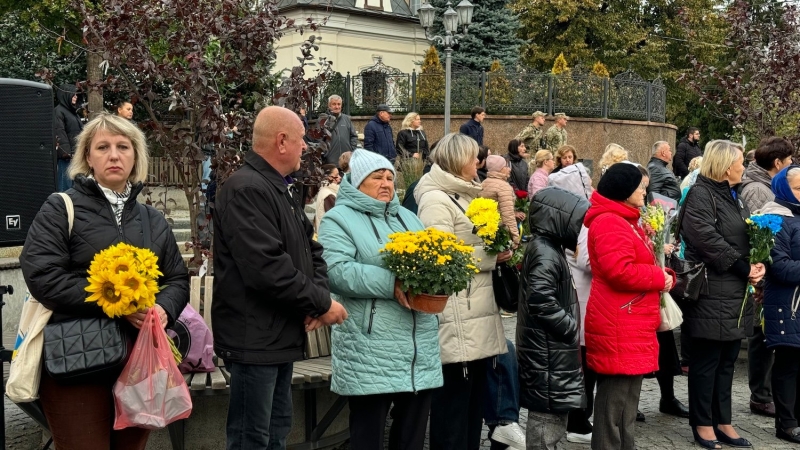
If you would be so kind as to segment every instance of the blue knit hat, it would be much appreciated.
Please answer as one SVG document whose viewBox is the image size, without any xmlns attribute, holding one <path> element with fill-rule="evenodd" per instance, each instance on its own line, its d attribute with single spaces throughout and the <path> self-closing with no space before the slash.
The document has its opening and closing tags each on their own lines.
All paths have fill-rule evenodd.
<svg viewBox="0 0 800 450">
<path fill-rule="evenodd" d="M 373 172 L 377 170 L 384 169 L 390 170 L 394 175 L 395 169 L 391 162 L 381 155 L 364 149 L 358 149 L 353 152 L 350 162 L 350 169 L 351 183 L 354 187 L 358 188 L 363 181 Z"/>
</svg>

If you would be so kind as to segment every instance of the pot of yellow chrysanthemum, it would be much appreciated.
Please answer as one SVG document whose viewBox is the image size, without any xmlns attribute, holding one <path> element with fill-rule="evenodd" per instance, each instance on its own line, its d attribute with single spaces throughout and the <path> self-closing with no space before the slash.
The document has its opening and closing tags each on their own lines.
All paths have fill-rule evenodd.
<svg viewBox="0 0 800 450">
<path fill-rule="evenodd" d="M 401 281 L 403 291 L 408 293 L 409 306 L 414 310 L 432 314 L 442 312 L 450 295 L 466 288 L 473 276 L 478 270 L 473 255 L 473 247 L 466 245 L 453 234 L 430 228 L 425 230 L 400 232 L 389 235 L 390 242 L 381 250 L 386 267 Z"/>
</svg>

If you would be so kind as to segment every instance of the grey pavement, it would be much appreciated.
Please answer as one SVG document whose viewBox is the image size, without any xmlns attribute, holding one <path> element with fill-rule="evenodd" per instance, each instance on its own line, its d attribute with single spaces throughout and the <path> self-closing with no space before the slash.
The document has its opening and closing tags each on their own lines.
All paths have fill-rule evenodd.
<svg viewBox="0 0 800 450">
<path fill-rule="evenodd" d="M 700 448 L 693 443 L 688 420 L 662 414 L 658 412 L 658 404 L 660 397 L 658 385 L 654 379 L 646 379 L 643 384 L 639 409 L 647 416 L 647 422 L 636 424 L 636 443 L 638 448 L 644 450 L 670 450 Z M 733 388 L 733 423 L 741 435 L 752 442 L 755 450 L 782 450 L 800 448 L 774 437 L 774 419 L 755 415 L 749 412 L 749 390 L 747 385 L 746 352 L 742 351 L 736 366 Z M 42 448 L 42 433 L 38 426 L 17 407 L 6 398 L 5 403 L 6 450 L 32 450 Z M 687 377 L 675 377 L 675 395 L 686 404 L 687 400 Z M 517 318 L 503 318 L 506 334 L 513 342 Z M 564 438 L 561 450 L 589 450 L 589 445 L 567 443 Z M 481 449 L 489 449 L 488 430 L 484 427 Z M 527 411 L 523 409 L 521 413 L 520 424 L 524 428 L 527 421 Z M 337 447 L 341 450 L 349 450 L 349 444 Z M 217 429 L 209 432 L 222 433 L 223 429 Z M 7 374 L 8 365 L 4 364 L 4 373 Z"/>
</svg>

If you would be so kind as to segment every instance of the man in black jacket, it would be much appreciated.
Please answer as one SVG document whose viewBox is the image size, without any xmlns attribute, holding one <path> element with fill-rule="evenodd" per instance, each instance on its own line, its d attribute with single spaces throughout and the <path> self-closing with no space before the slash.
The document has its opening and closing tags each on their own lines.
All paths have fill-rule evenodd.
<svg viewBox="0 0 800 450">
<path fill-rule="evenodd" d="M 321 325 L 340 324 L 348 317 L 342 305 L 330 299 L 326 265 L 322 257 L 323 248 L 312 239 L 313 227 L 300 207 L 292 200 L 288 191 L 288 175 L 299 169 L 301 155 L 305 148 L 303 123 L 291 110 L 273 106 L 261 110 L 254 124 L 253 151 L 246 153 L 244 165 L 219 188 L 214 219 L 215 273 L 212 313 L 215 351 L 225 362 L 231 374 L 229 410 L 227 420 L 227 450 L 285 448 L 285 440 L 290 430 L 292 416 L 291 383 L 293 362 L 304 358 L 306 333 Z"/>
<path fill-rule="evenodd" d="M 479 145 L 483 145 L 484 131 L 482 124 L 486 116 L 484 108 L 476 106 L 471 109 L 471 119 L 460 126 L 460 133 L 464 134 L 473 138 Z"/>
<path fill-rule="evenodd" d="M 681 192 L 680 185 L 674 174 L 667 169 L 667 166 L 672 159 L 672 152 L 669 143 L 662 141 L 658 141 L 653 145 L 652 152 L 652 156 L 647 166 L 650 176 L 649 186 L 647 191 L 648 197 L 648 203 L 653 200 L 652 193 L 656 193 L 673 199 L 679 201 L 681 197 Z"/>
<path fill-rule="evenodd" d="M 690 127 L 687 132 L 687 136 L 681 139 L 677 146 L 677 150 L 674 156 L 673 163 L 673 170 L 675 175 L 680 178 L 686 177 L 689 173 L 688 166 L 693 158 L 703 155 L 703 151 L 699 145 L 700 133 L 699 129 L 694 127 Z"/>
<path fill-rule="evenodd" d="M 72 181 L 67 174 L 67 169 L 75 149 L 76 139 L 83 128 L 83 126 L 77 113 L 78 95 L 75 85 L 64 84 L 56 90 L 56 98 L 58 103 L 54 112 L 54 129 L 56 136 L 56 146 L 58 161 L 58 182 L 57 191 L 63 192 L 72 187 Z"/>
</svg>

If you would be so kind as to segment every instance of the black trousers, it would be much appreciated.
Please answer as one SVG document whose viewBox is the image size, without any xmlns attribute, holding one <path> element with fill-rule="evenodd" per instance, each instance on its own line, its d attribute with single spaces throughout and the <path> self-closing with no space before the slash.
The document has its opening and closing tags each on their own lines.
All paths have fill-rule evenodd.
<svg viewBox="0 0 800 450">
<path fill-rule="evenodd" d="M 384 433 L 389 408 L 393 406 L 392 414 L 393 420 L 390 431 L 388 449 L 393 450 L 419 450 L 423 448 L 431 402 L 433 390 L 428 389 L 414 393 L 401 393 L 354 396 L 348 398 L 350 413 L 349 419 L 350 433 L 350 450 L 384 450 Z"/>
<path fill-rule="evenodd" d="M 755 327 L 753 336 L 748 337 L 748 382 L 751 393 L 750 401 L 758 403 L 767 403 L 772 402 L 771 374 L 774 358 L 772 350 L 767 348 L 764 334 L 760 326 Z"/>
<path fill-rule="evenodd" d="M 785 429 L 797 427 L 800 414 L 800 402 L 797 397 L 800 392 L 800 348 L 784 346 L 776 346 L 774 364 L 772 368 L 772 393 L 776 411 L 776 427 Z"/>
<path fill-rule="evenodd" d="M 597 381 L 598 374 L 588 367 L 586 357 L 586 347 L 581 345 L 581 359 L 584 376 L 584 383 L 587 402 L 585 408 L 573 410 L 569 412 L 567 424 L 567 431 L 572 433 L 583 434 L 591 433 L 593 429 L 591 422 L 589 420 L 593 413 L 594 405 L 594 392 Z"/>
<path fill-rule="evenodd" d="M 475 450 L 480 449 L 483 414 L 483 403 L 486 378 L 486 359 L 481 359 L 464 363 L 443 364 L 442 368 L 444 383 L 442 387 L 433 390 L 433 395 L 430 418 L 430 450 Z"/>
<path fill-rule="evenodd" d="M 731 424 L 731 396 L 734 367 L 741 345 L 741 340 L 729 341 L 716 341 L 705 339 L 691 338 L 691 355 L 688 380 L 690 419 L 690 425 L 694 427 L 701 426 L 715 426 L 721 424 L 726 425 Z"/>
</svg>

